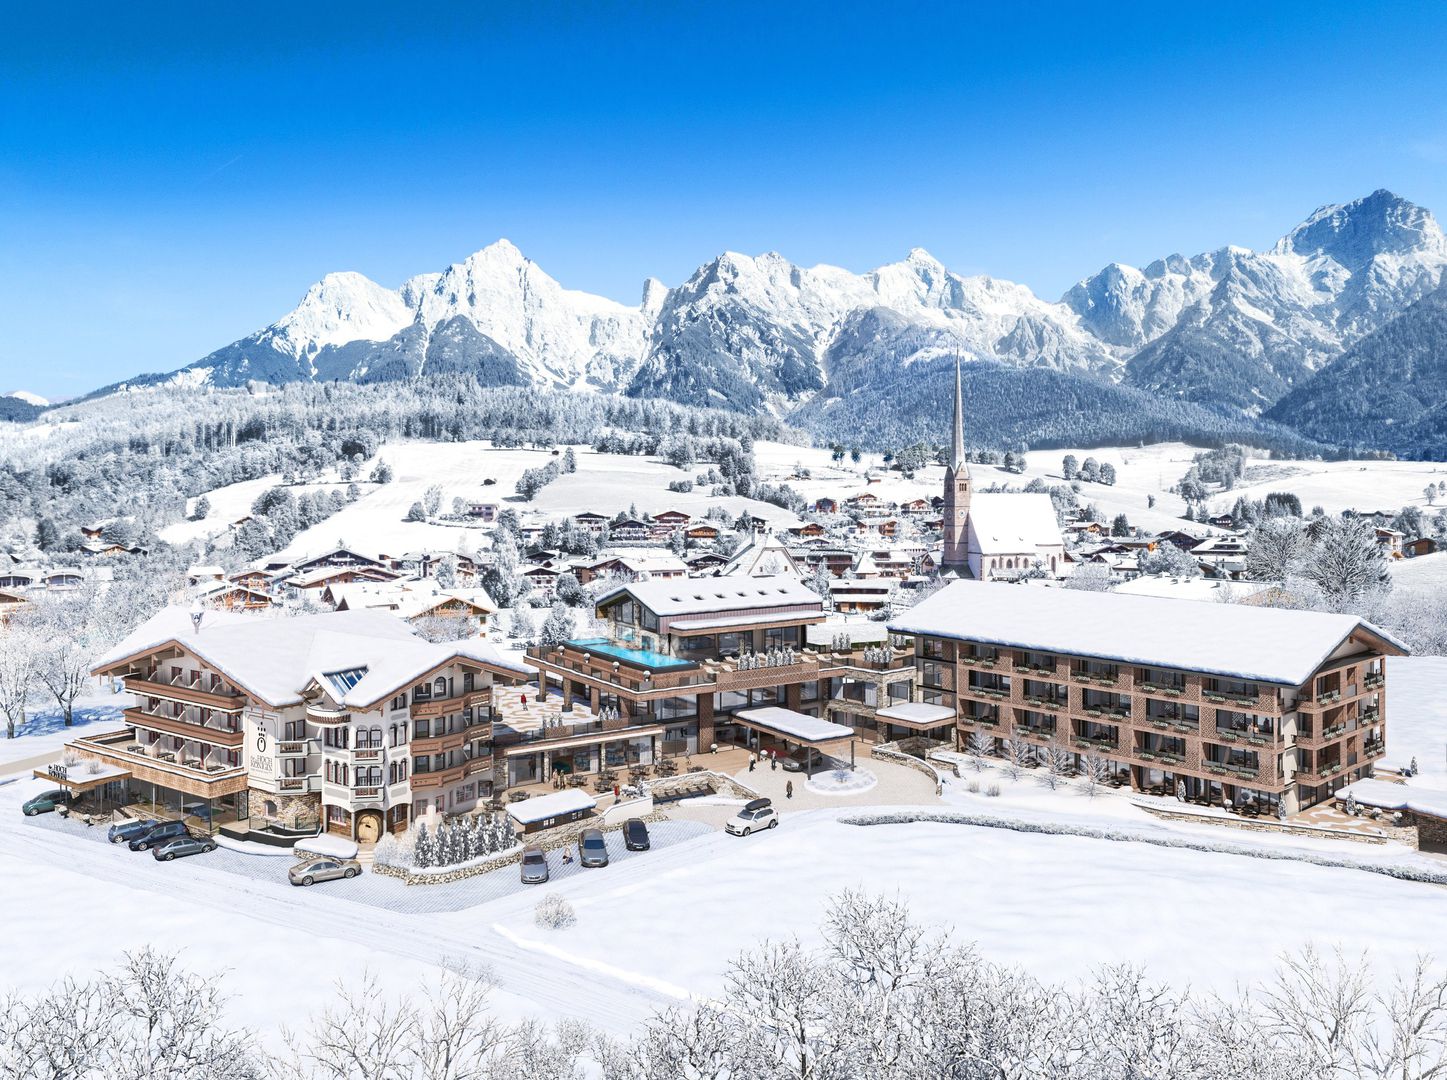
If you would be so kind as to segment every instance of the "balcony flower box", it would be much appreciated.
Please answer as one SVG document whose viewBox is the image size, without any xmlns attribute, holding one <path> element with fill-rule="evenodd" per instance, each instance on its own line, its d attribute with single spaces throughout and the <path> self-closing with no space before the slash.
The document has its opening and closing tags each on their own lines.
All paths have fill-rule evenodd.
<svg viewBox="0 0 1447 1080">
<path fill-rule="evenodd" d="M 1169 695 L 1174 695 L 1178 696 L 1184 694 L 1184 687 L 1167 686 L 1163 688 L 1165 693 Z"/>
<path fill-rule="evenodd" d="M 1090 675 L 1083 673 L 1072 673 L 1070 677 L 1074 681 L 1084 683 L 1090 682 L 1092 677 Z"/>
<path fill-rule="evenodd" d="M 1363 685 L 1368 689 L 1377 689 L 1384 685 L 1384 677 L 1379 675 L 1368 675 L 1363 680 Z"/>
<path fill-rule="evenodd" d="M 1152 761 L 1157 760 L 1156 752 L 1144 750 L 1137 750 L 1137 756 L 1142 759 Z"/>
<path fill-rule="evenodd" d="M 1208 701 L 1215 703 L 1226 703 L 1228 699 L 1224 694 L 1209 691 L 1205 691 L 1202 696 Z"/>
<path fill-rule="evenodd" d="M 1168 729 L 1172 726 L 1171 722 L 1164 720 L 1152 719 L 1149 721 L 1151 726 L 1164 730 Z"/>
<path fill-rule="evenodd" d="M 1166 763 L 1182 764 L 1185 760 L 1185 756 L 1162 752 L 1158 754 L 1159 760 Z"/>
<path fill-rule="evenodd" d="M 993 669 L 996 665 L 996 660 L 988 658 L 982 658 L 978 660 L 980 666 Z"/>
<path fill-rule="evenodd" d="M 1322 730 L 1321 739 L 1327 739 L 1334 738 L 1346 732 L 1346 724 L 1339 724 Z"/>
<path fill-rule="evenodd" d="M 1218 729 L 1216 733 L 1218 739 L 1229 742 L 1234 742 L 1238 737 L 1237 733 L 1228 730 Z"/>
<path fill-rule="evenodd" d="M 974 665 L 980 662 L 977 657 L 962 655 L 959 658 L 959 663 L 967 665 Z"/>
<path fill-rule="evenodd" d="M 1195 724 L 1187 722 L 1173 722 L 1171 725 L 1172 729 L 1180 732 L 1194 734 L 1199 730 Z"/>
<path fill-rule="evenodd" d="M 1087 749 L 1092 749 L 1094 744 L 1089 740 L 1082 738 L 1076 738 L 1072 740 L 1072 745 L 1078 748 Z"/>
<path fill-rule="evenodd" d="M 1089 707 L 1084 710 L 1088 715 L 1099 718 L 1104 716 L 1105 710 L 1100 707 Z"/>
<path fill-rule="evenodd" d="M 1331 691 L 1326 693 L 1317 695 L 1315 699 L 1317 705 L 1327 704 L 1334 701 L 1339 700 L 1341 695 L 1339 691 Z"/>
<path fill-rule="evenodd" d="M 1372 709 L 1364 710 L 1361 714 L 1360 718 L 1361 722 L 1370 723 L 1377 721 L 1380 716 L 1380 709 Z"/>
<path fill-rule="evenodd" d="M 1129 719 L 1131 714 L 1129 710 L 1121 709 L 1112 709 L 1108 711 L 1110 716 L 1120 719 Z"/>
</svg>

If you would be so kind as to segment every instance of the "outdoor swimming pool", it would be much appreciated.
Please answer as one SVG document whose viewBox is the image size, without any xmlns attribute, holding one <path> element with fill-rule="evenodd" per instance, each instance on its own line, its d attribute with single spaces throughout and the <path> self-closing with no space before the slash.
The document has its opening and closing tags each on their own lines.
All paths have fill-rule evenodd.
<svg viewBox="0 0 1447 1080">
<path fill-rule="evenodd" d="M 692 661 L 682 660 L 656 651 L 630 648 L 614 644 L 602 638 L 569 641 L 568 646 L 582 649 L 594 655 L 613 658 L 621 662 L 651 670 L 670 670 L 696 667 Z"/>
</svg>

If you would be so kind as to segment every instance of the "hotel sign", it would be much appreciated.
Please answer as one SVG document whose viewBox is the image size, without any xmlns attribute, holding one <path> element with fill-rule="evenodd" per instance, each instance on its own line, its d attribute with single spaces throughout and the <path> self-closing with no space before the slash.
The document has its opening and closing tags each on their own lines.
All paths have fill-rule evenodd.
<svg viewBox="0 0 1447 1080">
<path fill-rule="evenodd" d="M 280 733 L 281 719 L 279 715 L 250 706 L 243 713 L 245 737 L 244 745 L 246 765 L 250 773 L 262 777 L 274 777 L 279 774 L 277 744 Z"/>
</svg>

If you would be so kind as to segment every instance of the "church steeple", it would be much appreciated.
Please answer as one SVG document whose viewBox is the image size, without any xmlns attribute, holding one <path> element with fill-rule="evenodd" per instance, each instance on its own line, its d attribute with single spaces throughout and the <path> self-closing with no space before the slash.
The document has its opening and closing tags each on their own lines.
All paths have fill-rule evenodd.
<svg viewBox="0 0 1447 1080">
<path fill-rule="evenodd" d="M 962 392 L 960 361 L 956 357 L 954 389 L 953 436 L 950 464 L 951 470 L 958 470 L 964 462 L 965 457 L 963 431 Z"/>
<path fill-rule="evenodd" d="M 971 496 L 971 481 L 964 445 L 961 370 L 957 357 L 955 371 L 952 446 L 944 483 L 942 570 L 961 576 L 970 576 L 968 551 L 969 515 Z"/>
</svg>

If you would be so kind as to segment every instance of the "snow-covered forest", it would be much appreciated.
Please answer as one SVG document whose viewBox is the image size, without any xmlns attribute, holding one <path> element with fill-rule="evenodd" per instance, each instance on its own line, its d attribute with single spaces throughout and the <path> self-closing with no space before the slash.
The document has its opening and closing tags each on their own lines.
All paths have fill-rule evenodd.
<svg viewBox="0 0 1447 1080">
<path fill-rule="evenodd" d="M 847 1080 L 866 1076 L 889 1080 L 1097 1080 L 1102 1077 L 1219 1080 L 1431 1080 L 1447 1071 L 1447 972 L 1424 956 L 1400 983 L 1377 985 L 1368 959 L 1308 948 L 1280 956 L 1274 978 L 1214 995 L 1166 985 L 1136 966 L 1109 965 L 1078 984 L 1053 983 L 990 960 L 943 928 L 920 922 L 901 901 L 858 891 L 837 895 L 822 914 L 823 945 L 808 949 L 795 939 L 765 940 L 731 961 L 721 1000 L 702 1000 L 661 1012 L 630 1037 L 606 1037 L 577 1020 L 504 1022 L 491 1009 L 495 980 L 485 971 L 455 968 L 419 991 L 400 994 L 374 975 L 346 985 L 299 1030 L 285 1032 L 282 1050 L 226 1020 L 225 976 L 186 970 L 175 957 L 148 948 L 90 979 L 68 978 L 39 994 L 9 996 L 0 1010 L 0 1070 L 16 1080 L 98 1080 L 119 1077 L 178 1080 L 566 1080 L 587 1075 L 613 1080 Z"/>
<path fill-rule="evenodd" d="M 486 388 L 466 376 L 381 385 L 329 384 L 223 390 L 175 390 L 131 393 L 84 402 L 48 413 L 45 425 L 0 428 L 0 519 L 14 524 L 47 519 L 72 525 L 116 517 L 133 517 L 142 524 L 141 535 L 183 518 L 186 499 L 228 484 L 271 474 L 305 477 L 367 458 L 388 438 L 410 438 L 452 441 L 487 439 L 500 446 L 590 444 L 610 430 L 651 436 L 652 449 L 666 436 L 788 440 L 787 433 L 773 418 L 691 408 L 662 402 L 521 388 Z"/>
</svg>

